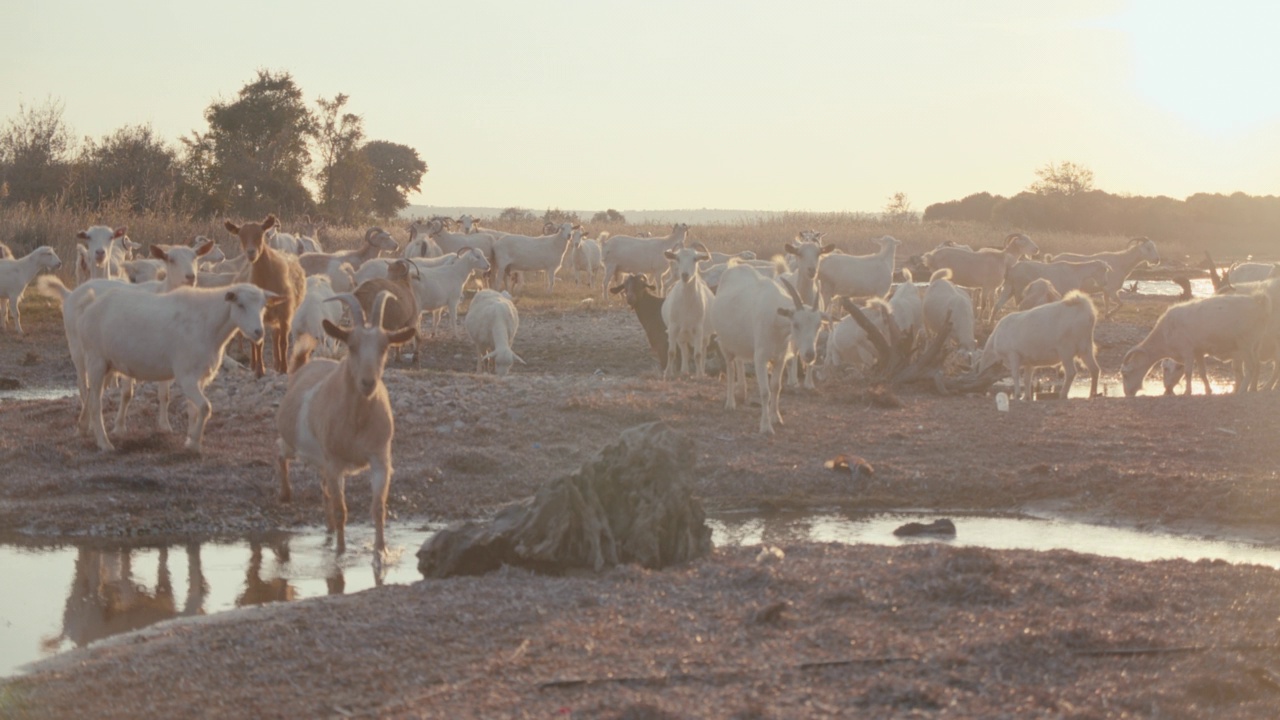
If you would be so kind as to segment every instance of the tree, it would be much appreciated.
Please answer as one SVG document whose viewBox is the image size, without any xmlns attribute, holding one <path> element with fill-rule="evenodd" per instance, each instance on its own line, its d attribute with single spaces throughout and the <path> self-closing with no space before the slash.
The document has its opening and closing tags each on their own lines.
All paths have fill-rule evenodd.
<svg viewBox="0 0 1280 720">
<path fill-rule="evenodd" d="M 1030 192 L 1040 195 L 1059 195 L 1071 197 L 1093 190 L 1094 173 L 1086 167 L 1067 161 L 1060 163 L 1049 162 L 1034 172 L 1038 180 L 1028 188 Z"/>
<path fill-rule="evenodd" d="M 233 102 L 213 102 L 204 113 L 210 129 L 201 138 L 212 158 L 211 168 L 216 187 L 211 196 L 230 210 L 246 215 L 259 215 L 268 212 L 310 212 L 315 204 L 303 181 L 311 162 L 308 141 L 318 136 L 316 119 L 303 103 L 302 94 L 289 73 L 258 70 L 256 79 L 243 87 Z"/>
<path fill-rule="evenodd" d="M 626 224 L 625 216 L 617 210 L 610 208 L 609 210 L 596 212 L 592 217 L 591 223 L 604 224 Z"/>
<path fill-rule="evenodd" d="M 422 177 L 428 170 L 428 166 L 419 156 L 416 150 L 405 145 L 382 141 L 370 141 L 363 146 L 362 153 L 372 172 L 372 209 L 375 215 L 384 219 L 393 218 L 408 205 L 407 195 L 420 190 Z"/>
<path fill-rule="evenodd" d="M 902 222 L 910 223 L 916 220 L 915 212 L 912 210 L 910 202 L 905 193 L 900 191 L 891 196 L 882 213 L 883 219 L 887 222 L 904 223 Z"/>
<path fill-rule="evenodd" d="M 9 202 L 37 202 L 42 199 L 54 199 L 62 189 L 67 177 L 73 145 L 72 135 L 63 119 L 63 104 L 49 98 L 42 106 L 32 108 L 20 103 L 16 117 L 8 119 L 0 133 L 0 197 Z"/>
<path fill-rule="evenodd" d="M 498 217 L 498 221 L 506 223 L 529 222 L 536 221 L 537 217 L 532 211 L 518 207 L 510 207 L 503 210 Z"/>
<path fill-rule="evenodd" d="M 179 190 L 180 169 L 176 152 L 171 147 L 156 136 L 149 124 L 123 127 L 97 141 L 88 138 L 77 160 L 75 184 L 82 200 L 95 209 L 111 199 L 128 197 L 135 212 L 162 207 L 175 197 Z"/>
<path fill-rule="evenodd" d="M 558 208 L 553 209 L 549 208 L 544 213 L 542 219 L 544 223 L 553 223 L 558 225 L 564 222 L 569 222 L 575 225 L 580 224 L 580 220 L 579 215 L 575 212 L 561 210 Z"/>
<path fill-rule="evenodd" d="M 349 98 L 346 94 L 338 94 L 331 100 L 317 99 L 321 110 L 317 128 L 317 143 L 321 165 L 317 178 L 320 189 L 320 208 L 343 224 L 356 224 L 364 220 L 373 207 L 372 179 L 373 173 L 366 159 L 360 152 L 360 144 L 364 137 L 362 118 L 354 113 L 342 112 Z"/>
</svg>

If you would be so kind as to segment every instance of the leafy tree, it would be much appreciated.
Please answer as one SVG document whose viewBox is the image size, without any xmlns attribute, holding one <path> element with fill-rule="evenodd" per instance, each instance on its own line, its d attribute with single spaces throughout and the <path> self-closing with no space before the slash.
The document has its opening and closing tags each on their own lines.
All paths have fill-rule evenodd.
<svg viewBox="0 0 1280 720">
<path fill-rule="evenodd" d="M 1061 195 L 1067 197 L 1072 197 L 1093 190 L 1094 173 L 1086 167 L 1067 161 L 1060 163 L 1049 162 L 1034 172 L 1038 179 L 1028 188 L 1030 192 L 1040 195 Z"/>
<path fill-rule="evenodd" d="M 548 208 L 542 217 L 543 223 L 553 223 L 558 225 L 564 222 L 569 222 L 576 225 L 581 223 L 579 216 L 576 212 L 564 211 L 557 208 L 554 209 Z"/>
<path fill-rule="evenodd" d="M 408 205 L 407 194 L 420 190 L 422 177 L 428 170 L 427 164 L 420 158 L 416 150 L 405 145 L 382 141 L 370 141 L 363 146 L 362 153 L 372 172 L 372 211 L 381 219 L 393 218 Z"/>
<path fill-rule="evenodd" d="M 915 213 L 911 207 L 911 203 L 904 192 L 898 192 L 890 197 L 882 212 L 883 218 L 886 222 L 907 223 L 916 221 Z"/>
<path fill-rule="evenodd" d="M 311 160 L 307 142 L 317 136 L 317 120 L 304 104 L 302 94 L 289 73 L 259 70 L 256 79 L 243 87 L 233 102 L 213 102 L 204 113 L 210 129 L 202 138 L 212 157 L 211 167 L 217 186 L 212 194 L 231 210 L 244 215 L 258 215 L 267 212 L 310 212 L 315 204 L 303 182 Z"/>
<path fill-rule="evenodd" d="M 596 212 L 592 217 L 591 223 L 602 224 L 626 224 L 625 216 L 617 210 L 610 208 L 609 210 Z"/>
<path fill-rule="evenodd" d="M 166 143 L 157 137 L 149 124 L 123 127 L 97 141 L 87 139 L 76 164 L 76 186 L 82 200 L 95 209 L 105 201 L 128 196 L 135 212 L 161 207 L 174 198 L 179 189 L 180 168 L 176 152 Z"/>
<path fill-rule="evenodd" d="M 50 98 L 42 106 L 32 108 L 20 103 L 16 117 L 7 120 L 0 132 L 0 197 L 9 202 L 35 202 L 56 197 L 66 181 L 73 144 L 71 133 L 63 119 L 63 104 Z"/>
<path fill-rule="evenodd" d="M 373 174 L 368 162 L 359 150 L 364 136 L 362 117 L 349 112 L 342 112 L 349 98 L 346 94 L 338 94 L 331 100 L 320 99 L 316 101 L 321 110 L 317 128 L 317 142 L 321 167 L 317 175 L 320 189 L 320 208 L 343 224 L 356 224 L 363 220 L 372 208 L 371 182 Z"/>
<path fill-rule="evenodd" d="M 537 217 L 532 211 L 518 207 L 510 207 L 503 210 L 498 216 L 498 220 L 506 223 L 529 222 L 536 221 Z"/>
</svg>

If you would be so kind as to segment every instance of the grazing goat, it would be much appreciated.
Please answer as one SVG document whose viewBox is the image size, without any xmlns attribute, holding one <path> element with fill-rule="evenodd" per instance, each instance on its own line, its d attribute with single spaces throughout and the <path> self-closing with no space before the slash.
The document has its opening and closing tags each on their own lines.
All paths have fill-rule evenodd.
<svg viewBox="0 0 1280 720">
<path fill-rule="evenodd" d="M 1018 306 L 1018 310 L 1028 310 L 1052 302 L 1060 301 L 1063 297 L 1055 288 L 1051 281 L 1046 278 L 1038 278 L 1027 285 L 1023 293 L 1023 297 Z"/>
<path fill-rule="evenodd" d="M 804 362 L 812 364 L 816 357 L 816 337 L 825 317 L 816 305 L 805 307 L 794 287 L 785 280 L 775 281 L 746 265 L 735 265 L 727 270 L 721 279 L 718 293 L 710 312 L 711 325 L 726 364 L 726 408 L 735 409 L 735 378 L 740 378 L 746 395 L 745 363 L 749 358 L 754 365 L 761 408 L 759 431 L 764 434 L 774 434 L 774 424 L 782 425 L 779 404 L 783 370 L 788 353 L 794 348 Z"/>
<path fill-rule="evenodd" d="M 554 292 L 555 272 L 567 250 L 573 231 L 579 228 L 566 221 L 560 225 L 556 232 L 535 237 L 515 234 L 505 235 L 494 242 L 495 277 L 501 286 L 514 290 L 514 284 L 508 281 L 508 274 L 523 271 L 545 271 L 547 275 L 547 285 L 548 293 Z"/>
<path fill-rule="evenodd" d="M 7 305 L 5 316 L 2 321 L 6 329 L 11 317 L 16 334 L 25 335 L 21 323 L 19 305 L 28 284 L 43 270 L 53 271 L 61 267 L 61 261 L 52 247 L 42 246 L 20 259 L 0 259 L 0 297 Z"/>
<path fill-rule="evenodd" d="M 600 238 L 605 274 L 605 288 L 616 280 L 618 273 L 643 273 L 656 280 L 660 277 L 668 263 L 663 253 L 683 246 L 689 227 L 684 223 L 676 223 L 668 235 L 660 238 L 645 238 L 623 235 L 606 237 L 606 233 L 601 233 Z M 603 299 L 608 300 L 608 293 L 603 293 Z"/>
<path fill-rule="evenodd" d="M 180 386 L 189 404 L 189 425 L 184 447 L 200 453 L 205 425 L 213 410 L 203 390 L 220 369 L 224 350 L 233 333 L 238 330 L 252 341 L 261 341 L 264 335 L 263 312 L 274 295 L 248 283 L 225 289 L 178 288 L 166 293 L 154 294 L 122 289 L 105 291 L 99 297 L 91 289 L 81 300 L 77 330 L 81 344 L 87 382 L 87 413 L 100 450 L 113 450 L 102 420 L 102 393 L 107 376 L 115 372 L 140 381 L 174 381 Z"/>
<path fill-rule="evenodd" d="M 1147 336 L 1124 355 L 1121 368 L 1125 395 L 1132 398 L 1140 390 L 1148 370 L 1156 363 L 1165 358 L 1177 359 L 1186 369 L 1186 396 L 1191 394 L 1194 371 L 1199 371 L 1207 395 L 1211 392 L 1204 360 L 1206 354 L 1242 364 L 1244 377 L 1235 384 L 1237 393 L 1257 381 L 1257 346 L 1267 332 L 1273 308 L 1271 298 L 1265 293 L 1215 295 L 1176 304 L 1166 309 Z"/>
<path fill-rule="evenodd" d="M 307 275 L 328 274 L 332 280 L 335 270 L 345 263 L 358 270 L 363 263 L 379 256 L 382 251 L 394 252 L 399 249 L 398 245 L 389 233 L 377 227 L 367 229 L 362 246 L 355 250 L 328 253 L 324 252 L 309 252 L 298 256 L 298 262 Z"/>
<path fill-rule="evenodd" d="M 603 274 L 604 267 L 601 248 L 598 241 L 585 236 L 584 231 L 581 227 L 575 227 L 570 237 L 570 241 L 561 259 L 557 272 L 564 270 L 572 270 L 574 274 L 574 280 L 575 284 L 581 284 L 580 273 L 586 271 L 588 288 L 593 288 L 597 274 Z"/>
<path fill-rule="evenodd" d="M 824 371 L 843 365 L 851 365 L 861 373 L 874 364 L 877 358 L 877 352 L 874 345 L 866 331 L 851 315 L 847 315 L 832 326 L 828 335 L 824 363 Z M 864 302 L 861 309 L 869 321 L 877 328 L 885 339 L 893 338 L 890 323 L 895 323 L 894 312 L 888 303 L 878 298 L 872 298 Z"/>
<path fill-rule="evenodd" d="M 832 298 L 837 295 L 853 298 L 884 297 L 891 287 L 894 273 L 894 256 L 900 241 L 887 235 L 874 241 L 879 245 L 879 251 L 873 255 L 855 256 L 834 253 L 825 255 L 818 265 L 817 276 L 824 307 L 831 307 Z"/>
<path fill-rule="evenodd" d="M 982 248 L 975 250 L 953 243 L 943 244 L 920 257 L 930 273 L 946 267 L 952 271 L 951 282 L 956 285 L 978 291 L 978 319 L 994 319 L 993 302 L 1009 268 L 1022 258 L 1037 255 L 1039 247 L 1025 234 L 1013 233 L 1006 237 L 1003 248 Z"/>
<path fill-rule="evenodd" d="M 276 372 L 283 374 L 287 372 L 288 363 L 287 348 L 288 334 L 293 314 L 302 300 L 306 287 L 305 273 L 297 260 L 272 249 L 265 241 L 265 232 L 276 224 L 276 217 L 270 214 L 260 223 L 251 222 L 238 226 L 228 220 L 223 223 L 228 232 L 238 237 L 250 267 L 249 282 L 280 297 L 280 301 L 272 304 L 265 317 L 266 326 L 272 331 L 273 353 Z M 254 341 L 251 346 L 251 367 L 259 379 L 265 374 L 264 343 Z"/>
<path fill-rule="evenodd" d="M 1280 277 L 1273 277 L 1265 280 L 1250 282 L 1244 282 L 1234 285 L 1229 282 L 1217 289 L 1218 294 L 1238 294 L 1261 293 L 1266 295 L 1270 298 L 1273 311 L 1268 319 L 1266 328 L 1257 346 L 1258 362 L 1269 361 L 1275 366 L 1266 388 L 1273 391 L 1280 382 Z M 1255 373 L 1248 389 L 1255 391 L 1260 380 L 1259 373 Z M 1237 381 L 1241 379 L 1240 372 L 1243 368 L 1237 367 Z"/>
<path fill-rule="evenodd" d="M 386 506 L 392 473 L 391 450 L 395 426 L 390 403 L 382 377 L 389 347 L 412 339 L 416 329 L 407 327 L 390 334 L 381 327 L 386 295 L 375 299 L 368 323 L 358 300 L 349 294 L 341 294 L 332 299 L 346 302 L 355 326 L 348 330 L 324 320 L 324 332 L 347 346 L 348 352 L 341 361 L 318 359 L 308 362 L 305 348 L 296 355 L 285 396 L 280 403 L 276 419 L 278 433 L 277 454 L 282 503 L 292 499 L 288 464 L 299 457 L 320 472 L 328 530 L 336 534 L 336 552 L 344 553 L 346 524 L 345 477 L 371 467 L 371 513 L 375 531 L 374 548 L 379 560 L 385 551 Z"/>
<path fill-rule="evenodd" d="M 925 327 L 931 333 L 935 335 L 942 333 L 949 317 L 949 336 L 957 344 L 961 359 L 968 365 L 976 359 L 977 351 L 974 329 L 974 314 L 971 296 L 949 281 L 951 270 L 944 268 L 933 273 L 923 299 L 923 307 Z"/>
<path fill-rule="evenodd" d="M 1108 288 L 1115 274 L 1107 262 L 1100 260 L 1077 262 L 1055 260 L 1051 262 L 1028 260 L 1019 261 L 1009 268 L 993 311 L 999 311 L 1012 296 L 1016 304 L 1021 304 L 1027 286 L 1035 280 L 1042 278 L 1047 279 L 1058 293 L 1064 296 L 1072 290 L 1083 290 L 1087 292 L 1091 287 Z"/>
<path fill-rule="evenodd" d="M 1110 267 L 1111 273 L 1105 284 L 1087 286 L 1083 289 L 1088 292 L 1102 292 L 1104 299 L 1104 314 L 1110 316 L 1114 311 L 1110 306 L 1113 301 L 1117 310 L 1122 303 L 1119 292 L 1128 276 L 1138 264 L 1144 262 L 1154 265 L 1161 263 L 1158 251 L 1153 241 L 1145 237 L 1132 238 L 1127 249 L 1120 251 L 1113 251 L 1088 254 L 1061 253 L 1052 257 L 1052 262 L 1076 262 L 1103 261 Z M 1059 292 L 1068 292 L 1061 287 L 1058 287 Z"/>
<path fill-rule="evenodd" d="M 506 376 L 515 362 L 526 364 L 511 348 L 519 325 L 518 312 L 513 302 L 505 295 L 491 289 L 485 289 L 477 292 L 471 301 L 464 323 L 467 332 L 475 345 L 477 353 L 476 373 L 483 373 L 487 368 L 499 376 Z"/>
<path fill-rule="evenodd" d="M 668 365 L 669 342 L 665 323 L 662 317 L 662 309 L 665 298 L 655 294 L 657 287 L 649 283 L 643 273 L 631 273 L 626 276 L 621 284 L 609 288 L 609 292 L 613 294 L 625 293 L 624 297 L 629 306 L 634 310 L 645 332 L 651 350 L 657 359 L 664 374 Z"/>
<path fill-rule="evenodd" d="M 389 268 L 387 277 L 368 280 L 360 284 L 353 293 L 367 313 L 371 313 L 374 300 L 385 293 L 388 297 L 381 315 L 382 328 L 393 333 L 407 327 L 412 328 L 416 331 L 412 337 L 414 344 L 413 349 L 415 365 L 420 364 L 420 352 L 417 331 L 421 314 L 413 288 L 413 279 L 420 275 L 418 269 L 410 260 L 398 259 Z"/>
<path fill-rule="evenodd" d="M 1077 372 L 1074 359 L 1081 358 L 1091 375 L 1090 398 L 1097 395 L 1100 369 L 1096 359 L 1094 340 L 1097 312 L 1088 296 L 1078 291 L 1071 291 L 1062 299 L 1028 310 L 1011 313 L 1000 319 L 985 345 L 979 367 L 980 372 L 998 363 L 1003 364 L 1013 375 L 1013 397 L 1031 401 L 1034 394 L 1033 376 L 1036 368 L 1061 365 L 1065 371 L 1061 397 L 1066 399 Z"/>
<path fill-rule="evenodd" d="M 698 377 L 705 374 L 706 349 L 711 335 L 708 320 L 714 297 L 698 273 L 698 262 L 708 259 L 709 254 L 699 242 L 697 249 L 685 248 L 663 254 L 676 265 L 678 276 L 662 304 L 661 315 L 667 331 L 668 355 L 663 378 L 676 374 L 677 353 L 682 354 L 680 373 L 691 374 L 695 367 Z"/>
</svg>

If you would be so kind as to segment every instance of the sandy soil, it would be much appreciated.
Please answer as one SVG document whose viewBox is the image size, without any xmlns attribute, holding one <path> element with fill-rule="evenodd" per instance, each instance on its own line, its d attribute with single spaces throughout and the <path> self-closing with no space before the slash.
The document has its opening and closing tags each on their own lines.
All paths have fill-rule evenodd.
<svg viewBox="0 0 1280 720">
<path fill-rule="evenodd" d="M 194 623 L 168 623 L 122 641 L 67 653 L 0 691 L 0 715 L 127 717 L 503 716 L 658 717 L 972 716 L 1045 717 L 1273 717 L 1280 711 L 1279 574 L 1270 569 L 1187 562 L 1137 563 L 1064 553 L 994 552 L 930 546 L 891 549 L 800 544 L 781 548 L 786 557 L 757 559 L 758 548 L 725 548 L 688 567 L 653 573 L 625 567 L 598 577 L 546 578 L 519 573 L 427 583 L 231 613 Z M 386 375 L 397 417 L 391 524 L 482 517 L 582 464 L 626 427 L 658 418 L 695 438 L 700 496 L 708 511 L 937 508 L 946 510 L 1050 512 L 1088 520 L 1280 543 L 1276 394 L 1025 403 L 999 414 L 989 397 L 942 397 L 909 389 L 900 391 L 901 408 L 873 405 L 857 383 L 832 378 L 816 392 L 788 391 L 781 402 L 785 425 L 774 438 L 757 436 L 758 408 L 723 410 L 723 385 L 711 379 L 661 382 L 630 311 L 583 307 L 522 313 L 517 349 L 529 364 L 504 381 L 474 375 L 471 346 L 444 334 L 429 345 L 420 370 L 396 364 Z M 214 408 L 203 457 L 182 452 L 180 437 L 155 434 L 153 395 L 138 397 L 117 453 L 104 455 L 74 433 L 76 399 L 6 403 L 0 413 L 0 528 L 9 542 L 69 536 L 219 536 L 321 523 L 320 493 L 313 474 L 300 473 L 291 505 L 276 502 L 273 420 L 284 379 L 226 372 L 210 387 Z M 0 372 L 31 388 L 72 384 L 58 315 L 33 303 L 23 314 L 29 337 L 0 339 Z M 1097 331 L 1103 371 L 1115 372 L 1124 351 L 1144 335 L 1162 305 L 1137 301 Z M 876 467 L 870 479 L 831 472 L 821 462 L 837 453 L 857 453 Z M 353 523 L 366 520 L 369 494 L 358 478 L 347 485 Z"/>
</svg>

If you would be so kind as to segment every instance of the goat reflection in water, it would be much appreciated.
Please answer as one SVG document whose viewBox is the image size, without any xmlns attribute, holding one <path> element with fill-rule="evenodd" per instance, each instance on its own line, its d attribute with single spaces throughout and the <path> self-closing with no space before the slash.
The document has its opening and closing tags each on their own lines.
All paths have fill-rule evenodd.
<svg viewBox="0 0 1280 720">
<path fill-rule="evenodd" d="M 176 597 L 169 559 L 170 546 L 108 549 L 77 548 L 72 581 L 62 617 L 62 628 L 58 635 L 44 638 L 41 643 L 46 652 L 57 652 L 67 640 L 79 648 L 110 636 L 143 628 L 171 618 L 200 615 L 225 609 L 231 604 L 225 590 L 222 601 L 212 600 L 217 607 L 207 608 L 212 592 L 202 562 L 200 544 L 188 543 L 185 547 L 187 572 L 185 597 Z M 289 537 L 266 542 L 250 541 L 248 563 L 245 569 L 243 585 L 234 596 L 234 607 L 240 607 L 297 599 L 299 592 L 291 577 Z M 324 563 L 325 586 L 329 594 L 343 594 L 346 585 L 341 566 L 337 563 Z M 140 577 L 139 565 L 151 551 L 157 554 L 153 587 Z M 272 556 L 264 571 L 264 560 L 268 549 Z"/>
</svg>

